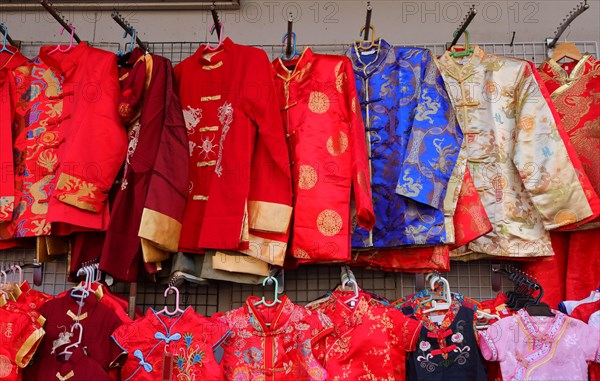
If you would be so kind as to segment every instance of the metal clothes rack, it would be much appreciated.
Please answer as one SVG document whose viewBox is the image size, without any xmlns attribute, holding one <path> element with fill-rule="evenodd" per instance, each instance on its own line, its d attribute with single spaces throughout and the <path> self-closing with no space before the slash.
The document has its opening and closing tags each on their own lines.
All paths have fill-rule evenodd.
<svg viewBox="0 0 600 381">
<path fill-rule="evenodd" d="M 73 37 L 77 43 L 81 43 L 81 40 L 71 27 L 72 24 L 69 23 L 68 19 L 65 18 L 58 9 L 55 8 L 51 3 L 46 0 L 41 0 L 40 3 L 55 19 L 69 34 L 73 34 Z"/>
<path fill-rule="evenodd" d="M 553 49 L 556 45 L 559 39 L 564 32 L 570 25 L 573 21 L 583 13 L 590 7 L 586 0 L 585 1 L 577 5 L 566 17 L 557 29 L 553 38 L 547 38 L 547 45 L 548 49 Z"/>
<path fill-rule="evenodd" d="M 111 14 L 111 18 L 125 31 L 127 35 L 134 37 L 138 45 L 144 52 L 148 51 L 148 47 L 139 37 L 139 35 L 130 23 L 115 9 Z"/>
<path fill-rule="evenodd" d="M 21 44 L 20 41 L 13 40 L 10 35 L 9 35 L 7 26 L 5 24 L 1 23 L 0 24 L 0 34 L 2 34 L 2 35 L 6 34 L 6 39 L 7 41 L 10 45 L 19 49 Z"/>
<path fill-rule="evenodd" d="M 447 50 L 451 48 L 456 45 L 456 44 L 467 29 L 477 13 L 477 11 L 474 4 L 473 4 L 463 19 L 454 36 L 452 42 L 448 45 Z"/>
</svg>

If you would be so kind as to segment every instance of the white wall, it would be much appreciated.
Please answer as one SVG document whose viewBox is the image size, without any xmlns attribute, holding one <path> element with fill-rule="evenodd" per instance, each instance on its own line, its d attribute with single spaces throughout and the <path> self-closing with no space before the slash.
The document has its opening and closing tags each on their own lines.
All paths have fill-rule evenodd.
<svg viewBox="0 0 600 381">
<path fill-rule="evenodd" d="M 479 11 L 470 29 L 473 40 L 483 42 L 509 42 L 513 31 L 517 31 L 515 42 L 539 42 L 552 35 L 561 21 L 579 1 L 572 0 L 530 1 L 526 0 L 494 1 L 404 1 L 376 0 L 371 2 L 373 6 L 373 23 L 377 28 L 377 35 L 385 38 L 391 43 L 442 43 L 450 40 L 452 33 L 471 4 L 476 3 Z M 242 10 L 236 11 L 220 12 L 225 25 L 225 33 L 238 43 L 251 44 L 278 44 L 285 30 L 287 10 L 293 11 L 299 18 L 294 27 L 300 44 L 348 43 L 357 38 L 359 30 L 365 20 L 366 1 L 323 1 L 307 0 L 285 1 L 264 1 L 242 0 Z M 122 11 L 140 31 L 144 41 L 197 41 L 206 39 L 207 31 L 212 21 L 208 11 Z M 0 16 L 0 20 L 8 24 L 12 38 L 27 41 L 58 41 L 60 27 L 46 12 L 24 11 L 5 11 Z M 82 39 L 95 42 L 123 42 L 121 30 L 110 17 L 110 12 L 68 12 L 64 12 L 77 28 L 77 32 Z M 600 41 L 600 0 L 589 0 L 590 9 L 579 18 L 564 36 L 573 41 Z"/>
</svg>

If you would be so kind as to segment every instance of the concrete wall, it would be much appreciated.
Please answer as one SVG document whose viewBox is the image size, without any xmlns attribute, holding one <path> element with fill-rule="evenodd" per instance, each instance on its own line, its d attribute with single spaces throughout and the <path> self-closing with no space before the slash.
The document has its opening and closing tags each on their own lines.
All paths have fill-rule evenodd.
<svg viewBox="0 0 600 381">
<path fill-rule="evenodd" d="M 450 41 L 452 34 L 471 4 L 477 4 L 478 13 L 469 30 L 474 41 L 489 42 L 509 42 L 513 31 L 517 32 L 515 42 L 539 42 L 552 35 L 561 21 L 579 1 L 570 0 L 532 1 L 527 0 L 491 1 L 407 1 L 373 0 L 373 23 L 376 27 L 377 34 L 394 44 L 409 43 L 437 43 Z M 221 17 L 225 25 L 225 33 L 238 43 L 251 44 L 278 44 L 285 30 L 287 13 L 291 10 L 297 19 L 294 28 L 300 44 L 348 43 L 357 38 L 359 31 L 365 20 L 366 1 L 323 1 L 307 0 L 285 1 L 269 1 L 241 0 L 241 9 L 237 11 L 222 11 Z M 142 39 L 146 41 L 202 41 L 206 39 L 212 20 L 208 11 L 142 11 L 126 10 L 122 12 L 141 33 Z M 8 25 L 12 38 L 26 41 L 65 41 L 68 37 L 58 35 L 60 28 L 51 16 L 42 11 L 3 11 L 0 20 Z M 72 11 L 66 10 L 65 14 L 76 27 L 77 32 L 82 39 L 95 42 L 124 42 L 121 30 L 110 17 L 110 12 Z M 590 9 L 576 20 L 573 26 L 562 36 L 572 41 L 600 41 L 600 0 L 589 0 Z"/>
</svg>

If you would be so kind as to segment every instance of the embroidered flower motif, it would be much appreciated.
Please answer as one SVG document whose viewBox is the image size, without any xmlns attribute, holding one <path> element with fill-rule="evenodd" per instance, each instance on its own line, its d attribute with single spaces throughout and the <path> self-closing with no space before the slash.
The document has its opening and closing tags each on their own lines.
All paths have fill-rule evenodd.
<svg viewBox="0 0 600 381">
<path fill-rule="evenodd" d="M 231 124 L 233 121 L 233 107 L 229 102 L 225 102 L 218 110 L 218 117 L 223 127 L 221 134 L 221 138 L 219 144 L 219 148 L 217 162 L 215 168 L 215 172 L 219 178 L 221 177 L 223 172 L 222 162 L 223 156 L 224 143 Z"/>
<path fill-rule="evenodd" d="M 193 334 L 192 334 L 188 332 L 184 334 L 184 341 L 186 345 L 187 348 L 189 348 L 192 342 L 193 338 Z"/>
<path fill-rule="evenodd" d="M 463 339 L 464 339 L 463 335 L 459 332 L 453 335 L 452 334 L 451 341 L 454 343 L 462 343 Z"/>
<path fill-rule="evenodd" d="M 425 341 L 421 341 L 419 345 L 420 350 L 424 352 L 429 350 L 431 348 L 431 344 L 429 342 Z"/>
<path fill-rule="evenodd" d="M 190 135 L 194 133 L 196 127 L 200 121 L 202 117 L 202 110 L 198 108 L 193 108 L 188 105 L 186 109 L 183 109 L 184 120 L 186 124 L 187 134 Z"/>
</svg>

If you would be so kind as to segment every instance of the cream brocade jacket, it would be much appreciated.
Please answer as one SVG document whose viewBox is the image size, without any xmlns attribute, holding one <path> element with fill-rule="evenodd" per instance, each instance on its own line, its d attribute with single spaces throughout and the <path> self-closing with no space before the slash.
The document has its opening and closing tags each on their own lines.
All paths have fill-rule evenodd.
<svg viewBox="0 0 600 381">
<path fill-rule="evenodd" d="M 522 257 L 552 256 L 553 252 L 548 231 L 584 219 L 593 214 L 557 129 L 552 113 L 527 62 L 516 59 L 488 54 L 476 46 L 470 57 L 454 58 L 447 52 L 439 59 L 438 63 L 464 136 L 461 154 L 466 156 L 466 161 L 493 228 L 491 232 L 454 251 L 454 256 L 473 259 L 489 256 Z"/>
</svg>

